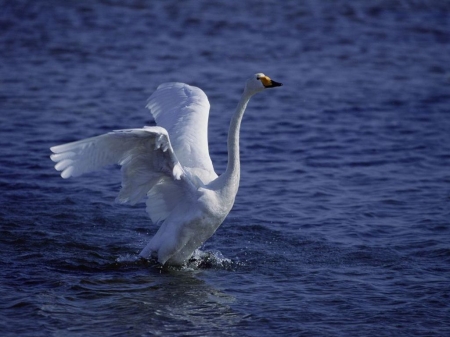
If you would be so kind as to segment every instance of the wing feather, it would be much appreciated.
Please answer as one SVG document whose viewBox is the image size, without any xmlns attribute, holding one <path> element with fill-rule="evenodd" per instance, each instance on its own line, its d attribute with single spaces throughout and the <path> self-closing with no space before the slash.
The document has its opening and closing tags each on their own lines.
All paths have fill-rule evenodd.
<svg viewBox="0 0 450 337">
<path fill-rule="evenodd" d="M 157 223 L 165 219 L 171 211 L 186 193 L 189 193 L 192 184 L 180 164 L 173 150 L 166 129 L 159 127 L 147 127 L 140 129 L 118 130 L 99 136 L 52 147 L 51 159 L 56 163 L 55 168 L 60 171 L 63 178 L 75 177 L 111 164 L 118 164 L 122 166 L 122 188 L 116 200 L 117 202 L 135 204 L 148 195 L 147 209 L 153 222 Z"/>
<path fill-rule="evenodd" d="M 213 165 L 209 155 L 208 142 L 208 122 L 210 105 L 206 94 L 199 88 L 182 83 L 164 83 L 159 86 L 149 99 L 146 107 L 150 110 L 155 119 L 156 123 L 167 130 L 170 136 L 172 147 L 179 161 L 184 168 L 190 168 L 195 170 L 197 175 L 206 183 L 217 177 L 214 171 Z"/>
</svg>

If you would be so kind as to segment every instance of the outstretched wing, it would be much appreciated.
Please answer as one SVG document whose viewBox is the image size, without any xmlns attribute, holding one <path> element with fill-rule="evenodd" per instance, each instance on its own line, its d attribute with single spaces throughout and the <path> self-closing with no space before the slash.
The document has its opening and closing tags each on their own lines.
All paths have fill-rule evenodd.
<svg viewBox="0 0 450 337">
<path fill-rule="evenodd" d="M 209 155 L 208 142 L 208 122 L 210 105 L 206 95 L 201 89 L 181 83 L 164 83 L 159 86 L 149 99 L 146 107 L 150 110 L 155 119 L 157 124 L 168 131 L 173 149 L 182 166 L 199 177 L 205 180 L 211 180 L 217 176 L 214 171 L 213 165 Z M 210 181 L 203 181 L 204 184 Z M 189 170 L 190 167 L 195 170 Z"/>
<path fill-rule="evenodd" d="M 118 164 L 122 166 L 122 188 L 116 200 L 121 203 L 135 204 L 148 194 L 147 209 L 153 222 L 157 223 L 165 219 L 178 202 L 182 200 L 190 190 L 191 183 L 180 164 L 173 150 L 166 129 L 159 127 L 146 127 L 142 129 L 117 130 L 103 135 L 57 146 L 50 148 L 53 153 L 50 158 L 56 163 L 55 168 L 60 171 L 63 178 L 75 177 L 87 172 L 92 171 L 111 164 Z"/>
</svg>

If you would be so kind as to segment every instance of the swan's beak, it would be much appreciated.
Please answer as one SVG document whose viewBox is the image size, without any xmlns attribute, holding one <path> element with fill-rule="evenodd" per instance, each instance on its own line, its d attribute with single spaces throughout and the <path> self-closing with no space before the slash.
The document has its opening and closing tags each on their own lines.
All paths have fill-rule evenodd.
<svg viewBox="0 0 450 337">
<path fill-rule="evenodd" d="M 282 83 L 271 80 L 270 79 L 270 84 L 268 86 L 264 86 L 267 88 L 271 88 L 280 86 L 284 85 Z"/>
<path fill-rule="evenodd" d="M 275 87 L 282 86 L 282 83 L 281 83 L 274 81 L 267 76 L 263 76 L 265 77 L 261 77 L 260 79 L 265 88 L 271 88 Z"/>
</svg>

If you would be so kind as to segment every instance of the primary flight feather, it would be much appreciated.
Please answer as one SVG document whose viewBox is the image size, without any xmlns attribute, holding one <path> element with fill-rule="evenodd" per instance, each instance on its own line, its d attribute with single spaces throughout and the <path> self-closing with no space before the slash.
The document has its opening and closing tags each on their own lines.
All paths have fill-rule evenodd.
<svg viewBox="0 0 450 337">
<path fill-rule="evenodd" d="M 262 73 L 258 73 L 249 78 L 246 82 L 243 93 L 231 121 L 228 137 L 228 162 L 226 172 L 219 176 L 215 172 L 209 155 L 207 131 L 210 106 L 206 95 L 201 89 L 181 83 L 166 83 L 159 86 L 149 99 L 147 106 L 155 119 L 157 126 L 134 129 L 117 130 L 103 135 L 52 147 L 51 159 L 56 162 L 55 169 L 61 172 L 63 178 L 75 177 L 111 164 L 121 164 L 122 178 L 122 187 L 116 202 L 134 204 L 147 197 L 146 208 L 151 220 L 161 227 L 139 255 L 145 259 L 154 254 L 162 265 L 184 265 L 189 259 L 195 250 L 203 244 L 217 229 L 231 210 L 238 190 L 240 173 L 239 148 L 239 130 L 243 115 L 250 98 L 256 93 L 282 84 L 274 81 Z"/>
</svg>

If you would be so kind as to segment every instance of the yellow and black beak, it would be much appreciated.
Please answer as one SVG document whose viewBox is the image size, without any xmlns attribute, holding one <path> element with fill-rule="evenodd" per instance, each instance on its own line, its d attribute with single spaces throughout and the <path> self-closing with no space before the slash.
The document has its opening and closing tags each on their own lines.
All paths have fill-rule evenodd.
<svg viewBox="0 0 450 337">
<path fill-rule="evenodd" d="M 262 76 L 261 78 L 260 76 L 260 81 L 261 81 L 265 88 L 271 88 L 281 86 L 284 84 L 275 81 L 271 79 L 267 76 Z"/>
</svg>

